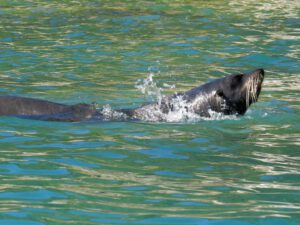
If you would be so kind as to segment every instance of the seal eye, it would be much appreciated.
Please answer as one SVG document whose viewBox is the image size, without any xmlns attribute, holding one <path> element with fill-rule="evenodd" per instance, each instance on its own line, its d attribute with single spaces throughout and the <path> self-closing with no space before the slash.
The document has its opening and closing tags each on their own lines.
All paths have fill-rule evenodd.
<svg viewBox="0 0 300 225">
<path fill-rule="evenodd" d="M 243 75 L 241 74 L 237 75 L 236 74 L 232 80 L 231 85 L 230 84 L 231 89 L 236 89 L 234 88 L 239 87 L 243 77 Z"/>
<path fill-rule="evenodd" d="M 238 74 L 240 75 L 236 75 L 235 78 L 236 81 L 239 82 L 242 80 L 243 76 L 242 74 Z"/>
</svg>

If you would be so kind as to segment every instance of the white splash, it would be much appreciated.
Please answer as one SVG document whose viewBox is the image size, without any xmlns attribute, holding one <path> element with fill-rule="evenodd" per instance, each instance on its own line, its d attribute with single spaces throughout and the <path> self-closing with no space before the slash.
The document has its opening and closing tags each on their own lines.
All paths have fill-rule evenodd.
<svg viewBox="0 0 300 225">
<path fill-rule="evenodd" d="M 136 110 L 136 118 L 146 121 L 156 122 L 160 121 L 169 122 L 174 122 L 193 121 L 197 120 L 201 117 L 199 115 L 194 113 L 192 110 L 187 110 L 193 106 L 190 105 L 192 104 L 185 101 L 182 96 L 178 96 L 171 99 L 167 102 L 165 102 L 169 100 L 164 99 L 164 102 L 160 103 L 156 103 L 150 104 L 140 108 L 140 109 Z M 166 107 L 166 110 L 162 109 Z M 162 104 L 166 104 L 167 105 L 162 105 Z M 172 109 L 169 108 L 172 107 Z"/>
<path fill-rule="evenodd" d="M 137 81 L 135 87 L 139 90 L 145 95 L 148 96 L 155 97 L 155 99 L 158 99 L 162 97 L 161 90 L 162 92 L 162 88 L 159 88 L 153 78 L 155 74 L 151 72 L 148 76 L 147 78 L 140 80 Z"/>
<path fill-rule="evenodd" d="M 123 120 L 127 118 L 127 115 L 121 112 L 116 111 L 112 109 L 110 105 L 106 104 L 108 105 L 103 106 L 102 110 L 101 108 L 101 113 L 103 117 L 103 120 L 111 121 L 112 120 Z"/>
<path fill-rule="evenodd" d="M 209 112 L 210 117 L 206 118 L 201 118 L 204 120 L 238 120 L 238 119 L 237 115 L 225 115 L 222 113 L 211 110 L 208 110 L 208 114 Z"/>
<path fill-rule="evenodd" d="M 137 81 L 135 87 L 143 93 L 141 94 L 143 94 L 150 97 L 154 100 L 155 100 L 160 104 L 161 104 L 161 100 L 166 96 L 161 93 L 166 89 L 164 88 L 170 89 L 174 89 L 176 86 L 174 84 L 172 85 L 165 83 L 164 82 L 163 87 L 159 87 L 155 80 L 154 79 L 155 73 L 151 72 L 150 72 L 147 78 L 140 80 Z"/>
</svg>

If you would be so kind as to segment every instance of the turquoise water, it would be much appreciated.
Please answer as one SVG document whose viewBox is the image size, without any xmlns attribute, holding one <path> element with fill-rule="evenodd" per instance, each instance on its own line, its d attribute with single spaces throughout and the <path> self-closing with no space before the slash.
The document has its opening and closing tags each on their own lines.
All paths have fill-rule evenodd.
<svg viewBox="0 0 300 225">
<path fill-rule="evenodd" d="M 262 67 L 267 71 L 259 102 L 252 106 L 244 117 L 184 123 L 117 122 L 83 123 L 45 122 L 0 116 L 0 224 L 36 225 L 49 224 L 149 224 L 225 225 L 280 224 L 295 225 L 300 223 L 300 106 L 300 61 L 300 14 L 300 4 L 295 1 L 185 1 L 88 1 L 2 1 L 0 3 L 0 94 L 26 96 L 66 103 L 92 102 L 117 108 L 137 106 L 154 98 L 141 93 L 135 85 L 152 74 L 156 85 L 164 95 L 184 91 L 210 80 L 232 73 L 243 72 Z"/>
</svg>

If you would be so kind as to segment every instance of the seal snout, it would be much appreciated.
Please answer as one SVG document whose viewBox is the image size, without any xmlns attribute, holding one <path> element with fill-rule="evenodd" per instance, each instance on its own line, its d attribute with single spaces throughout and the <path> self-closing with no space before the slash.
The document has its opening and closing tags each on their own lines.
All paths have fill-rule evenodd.
<svg viewBox="0 0 300 225">
<path fill-rule="evenodd" d="M 260 68 L 258 69 L 257 69 L 247 74 L 249 78 L 249 79 L 254 80 L 256 80 L 258 85 L 260 86 L 264 79 L 265 72 L 264 69 Z"/>
<path fill-rule="evenodd" d="M 254 75 L 252 76 L 257 76 L 264 77 L 265 73 L 264 69 L 260 68 L 258 69 L 257 69 L 247 74 L 251 76 Z"/>
<path fill-rule="evenodd" d="M 262 78 L 264 78 L 265 72 L 263 71 L 265 70 L 261 68 L 257 70 L 258 75 Z"/>
<path fill-rule="evenodd" d="M 264 74 L 264 69 L 260 68 L 261 69 L 257 69 L 258 73 L 262 74 L 263 76 Z"/>
</svg>

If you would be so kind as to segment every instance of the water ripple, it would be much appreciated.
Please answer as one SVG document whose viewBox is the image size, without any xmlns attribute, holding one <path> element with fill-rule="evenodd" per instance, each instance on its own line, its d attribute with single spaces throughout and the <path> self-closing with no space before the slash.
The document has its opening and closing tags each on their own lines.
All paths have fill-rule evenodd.
<svg viewBox="0 0 300 225">
<path fill-rule="evenodd" d="M 0 203 L 1 224 L 26 224 L 30 225 L 55 224 L 235 224 L 243 225 L 258 224 L 299 224 L 299 170 L 300 166 L 299 91 L 299 3 L 284 0 L 254 1 L 235 0 L 222 2 L 216 1 L 161 2 L 131 1 L 28 1 L 3 1 L 0 11 L 0 76 L 1 82 L 0 95 L 21 95 L 66 103 L 95 102 L 100 106 L 108 104 L 115 108 L 135 107 L 152 100 L 135 88 L 136 82 L 154 73 L 157 87 L 162 87 L 161 95 L 184 91 L 208 81 L 225 75 L 261 67 L 266 68 L 266 75 L 260 99 L 243 117 L 220 120 L 202 121 L 186 123 L 142 123 L 138 122 L 122 123 L 62 123 L 35 121 L 4 117 L 0 117 L 0 179 Z"/>
</svg>

